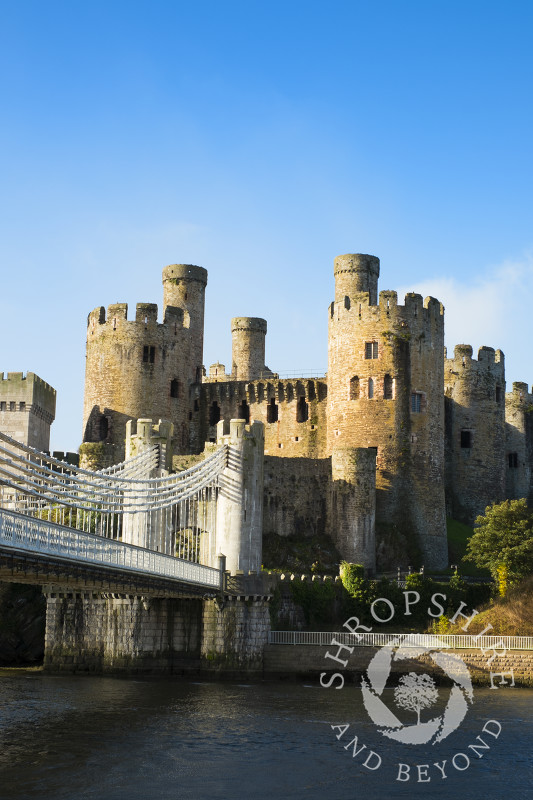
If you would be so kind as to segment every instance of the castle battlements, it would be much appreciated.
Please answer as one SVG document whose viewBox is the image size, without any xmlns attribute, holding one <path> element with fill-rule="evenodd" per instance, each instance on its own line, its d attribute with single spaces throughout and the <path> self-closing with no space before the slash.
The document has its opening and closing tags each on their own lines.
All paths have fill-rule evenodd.
<svg viewBox="0 0 533 800">
<path fill-rule="evenodd" d="M 3 371 L 0 375 L 0 429 L 17 440 L 43 451 L 47 451 L 49 447 L 50 427 L 55 418 L 56 404 L 56 390 L 45 381 L 34 373 L 12 372 L 5 376 Z"/>
<path fill-rule="evenodd" d="M 521 404 L 526 405 L 533 404 L 533 386 L 531 394 L 529 391 L 529 385 L 524 382 L 513 382 L 512 387 L 512 391 L 506 394 L 506 400 L 514 404 Z"/>
<path fill-rule="evenodd" d="M 158 325 L 165 326 L 173 325 L 183 329 L 185 321 L 185 313 L 183 309 L 172 306 L 165 307 L 163 321 L 158 323 L 158 305 L 153 303 L 144 303 L 140 302 L 136 304 L 135 320 L 128 320 L 128 303 L 117 303 L 109 305 L 106 310 L 104 306 L 95 308 L 87 317 L 88 333 L 96 333 L 99 325 L 116 330 L 126 322 L 130 325 L 137 324 L 154 327 Z"/>
<path fill-rule="evenodd" d="M 268 399 L 274 398 L 279 402 L 289 402 L 303 396 L 306 400 L 325 399 L 327 395 L 327 384 L 325 380 L 315 379 L 281 379 L 271 378 L 252 381 L 240 381 L 214 382 L 206 383 L 203 390 L 208 401 L 238 398 L 244 398 L 251 402 L 261 403 Z"/>
<path fill-rule="evenodd" d="M 0 400 L 9 404 L 13 402 L 26 405 L 27 411 L 29 405 L 40 409 L 42 413 L 50 417 L 50 425 L 55 417 L 56 399 L 56 390 L 48 383 L 32 372 L 25 374 L 21 372 L 9 372 L 6 377 L 2 371 L 0 375 Z"/>
<path fill-rule="evenodd" d="M 367 292 L 358 292 L 351 296 L 346 294 L 340 301 L 334 301 L 329 305 L 330 319 L 340 322 L 345 320 L 350 323 L 354 316 L 362 322 L 385 324 L 389 321 L 396 321 L 416 330 L 425 324 L 437 321 L 443 324 L 444 314 L 444 307 L 441 302 L 430 296 L 423 299 L 420 294 L 410 293 L 405 295 L 404 304 L 398 304 L 398 296 L 395 290 L 381 290 L 379 294 L 379 303 L 371 303 L 371 295 Z"/>
<path fill-rule="evenodd" d="M 448 359 L 446 347 L 444 353 L 447 368 L 482 370 L 486 369 L 499 371 L 504 375 L 505 361 L 504 353 L 500 350 L 495 350 L 491 347 L 483 346 L 479 348 L 477 361 L 473 357 L 473 349 L 471 345 L 465 344 L 459 344 L 454 347 L 454 353 L 453 358 Z"/>
</svg>

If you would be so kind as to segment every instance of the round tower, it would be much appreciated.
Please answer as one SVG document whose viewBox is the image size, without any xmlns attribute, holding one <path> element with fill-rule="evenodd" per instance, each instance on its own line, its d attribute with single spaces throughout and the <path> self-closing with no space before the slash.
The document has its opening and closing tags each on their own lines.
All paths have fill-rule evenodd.
<svg viewBox="0 0 533 800">
<path fill-rule="evenodd" d="M 491 502 L 500 502 L 505 496 L 505 377 L 504 356 L 502 352 L 489 347 L 481 347 L 478 352 L 478 360 L 474 359 L 472 346 L 463 344 L 455 346 L 453 358 L 445 360 L 446 501 L 448 515 L 472 526 L 477 515 L 482 514 Z"/>
<path fill-rule="evenodd" d="M 523 382 L 513 382 L 512 391 L 506 394 L 505 401 L 506 439 L 505 448 L 506 470 L 506 498 L 511 499 L 527 498 L 529 507 L 533 506 L 533 485 L 532 480 L 533 468 L 533 393 L 530 393 L 528 384 Z"/>
<path fill-rule="evenodd" d="M 249 317 L 238 317 L 231 320 L 232 341 L 232 379 L 237 380 L 254 380 L 264 376 L 266 370 L 265 363 L 265 341 L 267 329 L 267 323 L 265 319 Z"/>
<path fill-rule="evenodd" d="M 199 266 L 183 264 L 174 264 L 164 267 L 163 272 L 163 298 L 164 316 L 167 317 L 167 309 L 180 309 L 183 313 L 183 328 L 189 331 L 187 354 L 188 366 L 188 374 L 190 383 L 200 383 L 203 360 L 204 315 L 205 301 L 205 288 L 207 284 L 207 270 Z"/>
<path fill-rule="evenodd" d="M 346 296 L 353 298 L 359 293 L 369 293 L 370 305 L 375 305 L 377 301 L 377 291 L 380 268 L 380 259 L 372 255 L 360 254 L 345 254 L 335 258 L 334 263 L 335 289 L 335 303 L 342 302 Z"/>
<path fill-rule="evenodd" d="M 447 564 L 444 492 L 444 410 L 443 387 L 444 308 L 436 299 L 407 294 L 404 306 L 398 304 L 396 291 L 382 291 L 377 295 L 379 260 L 372 255 L 342 255 L 335 260 L 335 300 L 329 308 L 328 363 L 328 426 L 327 445 L 329 454 L 348 448 L 374 448 L 376 453 L 376 513 L 378 550 L 388 552 L 396 564 L 379 563 L 378 568 L 398 566 L 399 558 L 413 563 L 418 549 L 419 559 L 426 567 L 439 568 Z M 394 530 L 397 541 L 396 551 L 381 546 L 380 531 Z"/>
<path fill-rule="evenodd" d="M 334 448 L 331 461 L 330 525 L 338 550 L 348 562 L 362 564 L 369 575 L 374 575 L 376 564 L 375 517 L 376 495 L 376 459 L 375 450 L 367 448 Z"/>
<path fill-rule="evenodd" d="M 128 304 L 120 303 L 95 309 L 88 316 L 83 432 L 82 461 L 96 468 L 123 460 L 125 451 L 126 422 L 146 417 L 156 423 L 162 418 L 174 424 L 174 451 L 179 454 L 190 452 L 190 433 L 198 413 L 190 394 L 190 385 L 201 382 L 202 372 L 204 301 L 207 272 L 201 267 L 186 265 L 170 265 L 163 270 L 164 302 L 163 321 L 158 323 L 158 306 L 150 303 L 137 303 L 135 320 L 128 320 Z"/>
</svg>

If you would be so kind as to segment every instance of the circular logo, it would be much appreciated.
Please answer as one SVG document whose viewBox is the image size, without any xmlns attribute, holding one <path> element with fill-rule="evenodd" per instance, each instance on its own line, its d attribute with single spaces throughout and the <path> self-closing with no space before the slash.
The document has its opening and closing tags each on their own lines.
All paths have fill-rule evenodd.
<svg viewBox="0 0 533 800">
<path fill-rule="evenodd" d="M 467 712 L 469 703 L 473 702 L 473 693 L 470 675 L 465 664 L 458 655 L 441 651 L 448 646 L 431 636 L 426 637 L 426 646 L 420 646 L 412 635 L 397 637 L 377 651 L 369 663 L 366 676 L 362 678 L 362 692 L 364 705 L 369 715 L 384 736 L 406 744 L 423 744 L 430 741 L 435 745 L 459 727 Z M 395 705 L 418 715 L 414 725 L 404 725 L 381 699 L 389 677 L 393 663 L 412 659 L 427 654 L 451 680 L 453 684 L 443 713 L 425 722 L 420 721 L 421 711 L 431 707 L 438 700 L 438 691 L 431 675 L 411 672 L 401 677 L 394 691 Z"/>
</svg>

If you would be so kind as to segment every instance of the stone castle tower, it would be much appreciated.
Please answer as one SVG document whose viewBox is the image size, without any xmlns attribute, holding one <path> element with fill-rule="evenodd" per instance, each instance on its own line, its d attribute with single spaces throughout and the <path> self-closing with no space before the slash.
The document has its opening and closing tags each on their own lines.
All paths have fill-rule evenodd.
<svg viewBox="0 0 533 800">
<path fill-rule="evenodd" d="M 173 423 L 175 434 L 174 448 L 177 453 L 188 453 L 190 448 L 190 417 L 194 412 L 194 403 L 191 410 L 190 395 L 192 385 L 201 382 L 202 374 L 205 288 L 207 283 L 207 271 L 200 266 L 176 264 L 163 268 L 163 321 L 158 323 L 158 306 L 150 303 L 137 303 L 135 320 L 127 319 L 127 303 L 110 304 L 106 312 L 103 306 L 94 310 L 88 316 L 86 370 L 83 427 L 83 443 L 80 449 L 81 462 L 97 468 L 123 460 L 127 421 L 140 418 L 165 419 Z"/>
<path fill-rule="evenodd" d="M 471 521 L 493 501 L 499 502 L 505 498 L 505 370 L 503 353 L 488 347 L 479 348 L 477 361 L 472 358 L 473 350 L 470 345 L 456 345 L 453 358 L 445 359 L 445 407 L 446 429 L 445 441 L 446 453 L 446 482 L 447 514 L 453 518 Z"/>
<path fill-rule="evenodd" d="M 505 435 L 506 441 L 505 464 L 506 487 L 505 496 L 512 499 L 527 498 L 529 506 L 533 505 L 533 393 L 529 392 L 528 383 L 514 382 L 512 386 L 512 391 L 505 395 Z"/>
<path fill-rule="evenodd" d="M 376 518 L 378 523 L 394 523 L 403 534 L 418 541 L 426 564 L 434 567 L 447 561 L 444 491 L 444 409 L 443 390 L 444 309 L 437 300 L 408 293 L 404 305 L 398 305 L 396 291 L 383 291 L 378 294 L 379 259 L 370 255 L 350 254 L 335 258 L 335 301 L 330 305 L 329 332 L 327 430 L 328 455 L 347 448 L 372 448 L 376 455 Z M 346 474 L 343 468 L 335 471 L 334 480 L 357 481 L 357 475 Z"/>
<path fill-rule="evenodd" d="M 21 372 L 6 374 L 0 372 L 0 430 L 18 441 L 42 451 L 48 451 L 50 440 L 50 427 L 55 417 L 56 403 L 56 390 L 34 373 L 30 372 L 25 375 Z"/>
</svg>

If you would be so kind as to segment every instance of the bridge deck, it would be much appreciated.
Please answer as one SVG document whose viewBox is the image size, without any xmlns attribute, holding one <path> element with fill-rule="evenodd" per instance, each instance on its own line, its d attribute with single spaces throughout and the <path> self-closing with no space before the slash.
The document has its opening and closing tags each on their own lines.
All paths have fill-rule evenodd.
<svg viewBox="0 0 533 800">
<path fill-rule="evenodd" d="M 220 572 L 216 569 L 96 535 L 76 530 L 0 508 L 0 580 L 41 584 L 48 583 L 82 586 L 101 590 L 183 596 L 214 596 L 220 588 Z"/>
</svg>

